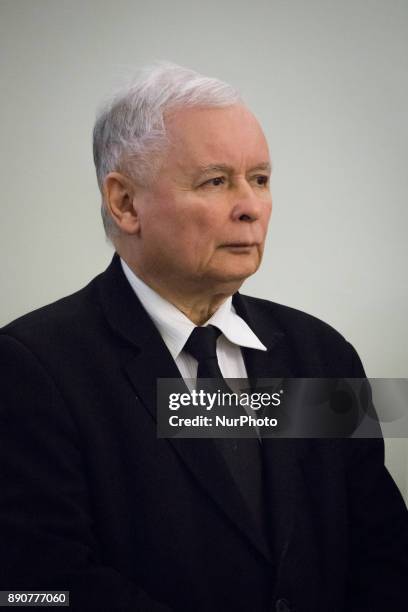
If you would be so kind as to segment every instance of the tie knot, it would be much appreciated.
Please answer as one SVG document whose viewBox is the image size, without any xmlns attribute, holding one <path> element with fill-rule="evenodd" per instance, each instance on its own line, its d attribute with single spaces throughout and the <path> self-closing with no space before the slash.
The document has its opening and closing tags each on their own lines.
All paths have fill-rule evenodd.
<svg viewBox="0 0 408 612">
<path fill-rule="evenodd" d="M 221 332 L 219 329 L 211 325 L 203 327 L 195 327 L 185 345 L 183 349 L 193 356 L 199 362 L 205 359 L 217 358 L 216 351 L 216 345 L 217 339 Z"/>
</svg>

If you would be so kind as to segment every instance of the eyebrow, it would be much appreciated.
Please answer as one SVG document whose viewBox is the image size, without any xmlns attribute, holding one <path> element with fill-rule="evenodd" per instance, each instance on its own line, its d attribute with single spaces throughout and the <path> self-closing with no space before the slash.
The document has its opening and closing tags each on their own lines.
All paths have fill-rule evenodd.
<svg viewBox="0 0 408 612">
<path fill-rule="evenodd" d="M 199 166 L 198 170 L 199 174 L 204 174 L 212 172 L 223 172 L 229 174 L 233 173 L 234 169 L 232 167 L 225 164 L 213 164 L 205 166 Z M 270 162 L 263 162 L 249 169 L 249 172 L 258 171 L 265 171 L 270 173 L 272 169 Z"/>
</svg>

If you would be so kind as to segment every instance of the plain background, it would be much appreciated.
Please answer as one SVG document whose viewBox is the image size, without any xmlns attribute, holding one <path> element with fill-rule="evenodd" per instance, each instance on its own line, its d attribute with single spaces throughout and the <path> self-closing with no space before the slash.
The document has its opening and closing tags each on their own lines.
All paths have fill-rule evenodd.
<svg viewBox="0 0 408 612">
<path fill-rule="evenodd" d="M 332 324 L 357 348 L 369 377 L 407 377 L 408 337 L 406 319 L 408 290 L 407 275 L 408 178 L 407 165 L 408 119 L 408 4 L 406 0 L 320 0 L 218 1 L 118 0 L 113 3 L 94 0 L 0 0 L 1 156 L 1 299 L 0 324 L 79 289 L 107 266 L 113 251 L 105 241 L 99 214 L 100 201 L 92 163 L 91 134 L 96 108 L 105 95 L 138 67 L 157 59 L 167 59 L 236 85 L 261 122 L 269 141 L 273 164 L 272 190 L 274 206 L 268 243 L 262 269 L 244 285 L 244 292 L 300 308 Z M 408 440 L 387 440 L 387 465 L 408 500 Z"/>
</svg>

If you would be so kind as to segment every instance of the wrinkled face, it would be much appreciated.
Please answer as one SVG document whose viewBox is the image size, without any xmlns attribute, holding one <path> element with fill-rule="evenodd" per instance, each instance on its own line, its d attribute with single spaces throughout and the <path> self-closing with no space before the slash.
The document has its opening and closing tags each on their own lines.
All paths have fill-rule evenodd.
<svg viewBox="0 0 408 612">
<path fill-rule="evenodd" d="M 138 265 L 145 279 L 153 278 L 157 282 L 161 281 L 206 287 L 231 282 L 239 283 L 259 269 L 271 210 L 269 151 L 264 135 L 255 117 L 243 106 L 236 105 L 224 108 L 193 108 L 176 110 L 166 118 L 166 126 L 171 145 L 157 180 L 139 206 L 140 233 Z"/>
</svg>

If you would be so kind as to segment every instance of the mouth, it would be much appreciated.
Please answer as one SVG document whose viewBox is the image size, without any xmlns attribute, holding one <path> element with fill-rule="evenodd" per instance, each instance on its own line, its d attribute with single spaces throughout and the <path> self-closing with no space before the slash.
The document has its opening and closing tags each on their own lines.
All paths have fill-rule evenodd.
<svg viewBox="0 0 408 612">
<path fill-rule="evenodd" d="M 221 244 L 221 248 L 236 249 L 248 249 L 253 248 L 258 246 L 258 244 L 256 243 L 250 242 L 246 243 L 242 242 L 238 242 L 234 243 L 229 243 L 222 245 Z"/>
<path fill-rule="evenodd" d="M 229 243 L 219 246 L 223 251 L 228 253 L 234 256 L 252 256 L 256 252 L 259 247 L 258 243 L 248 242 L 247 243 L 241 242 L 237 242 L 235 243 Z"/>
</svg>

